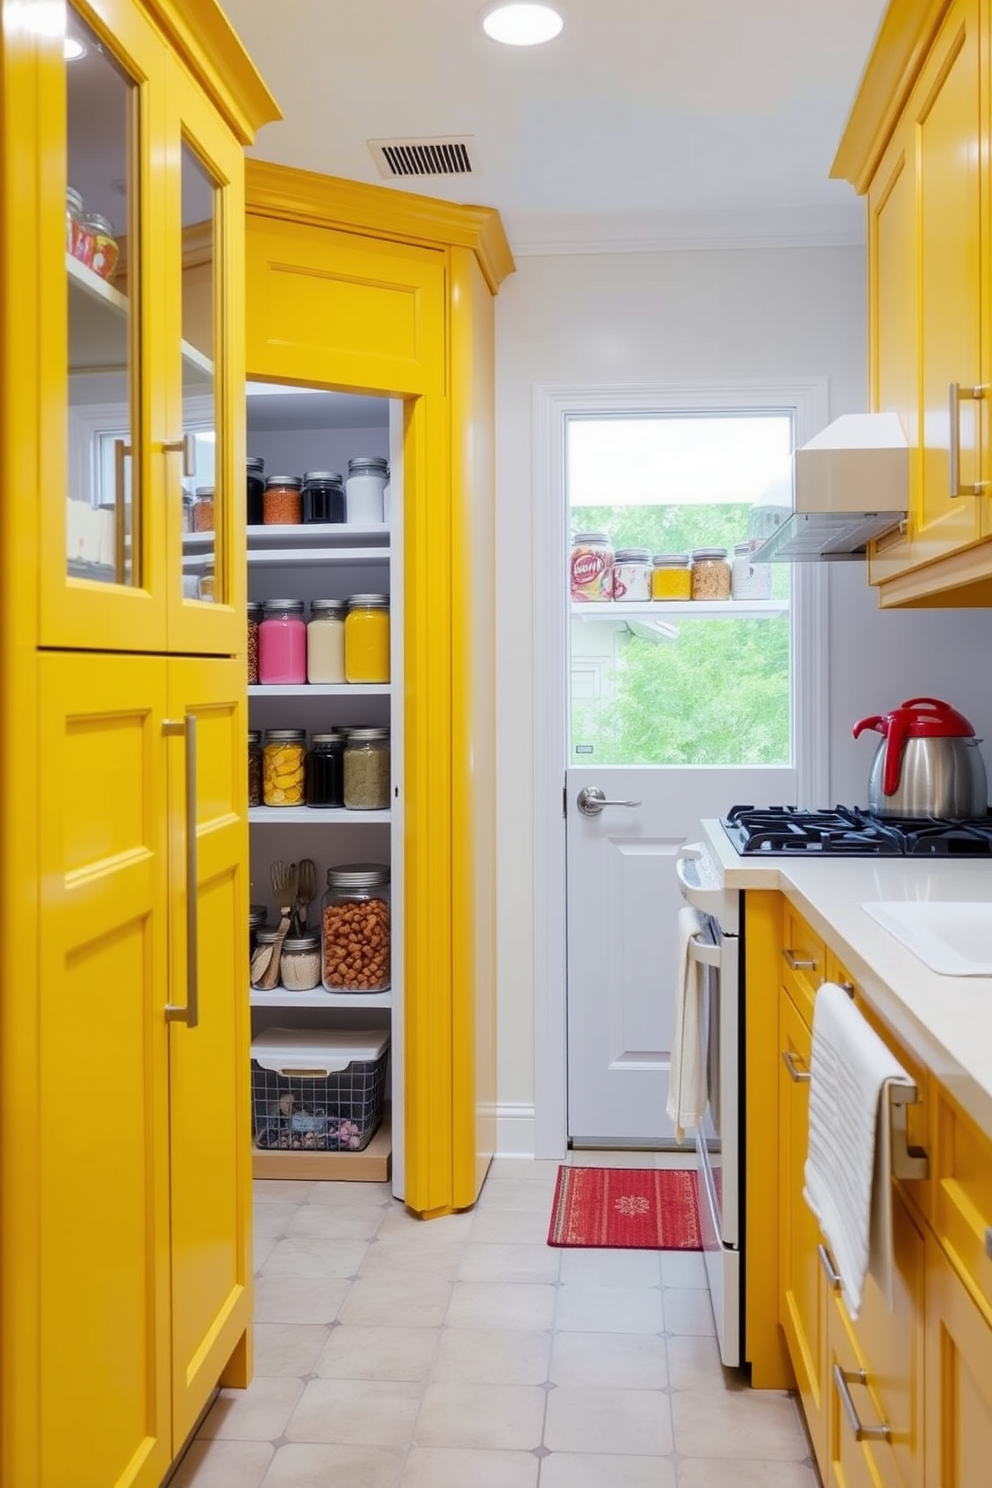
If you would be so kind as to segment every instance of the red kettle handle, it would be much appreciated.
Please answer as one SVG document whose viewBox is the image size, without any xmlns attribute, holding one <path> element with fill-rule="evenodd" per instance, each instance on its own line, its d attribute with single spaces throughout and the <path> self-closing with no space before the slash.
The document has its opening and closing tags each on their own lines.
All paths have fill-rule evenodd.
<svg viewBox="0 0 992 1488">
<path fill-rule="evenodd" d="M 907 704 L 889 716 L 885 752 L 882 787 L 884 795 L 891 796 L 898 790 L 901 767 L 901 759 L 908 733 L 907 716 L 905 710 Z"/>
<path fill-rule="evenodd" d="M 863 730 L 870 729 L 876 730 L 884 735 L 887 731 L 886 717 L 882 715 L 874 715 L 859 720 L 853 727 L 853 735 L 856 739 Z"/>
</svg>

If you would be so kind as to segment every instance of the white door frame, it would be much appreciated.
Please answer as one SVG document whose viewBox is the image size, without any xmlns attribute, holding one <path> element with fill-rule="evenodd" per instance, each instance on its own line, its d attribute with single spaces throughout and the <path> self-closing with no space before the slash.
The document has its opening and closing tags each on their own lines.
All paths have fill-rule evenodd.
<svg viewBox="0 0 992 1488">
<path fill-rule="evenodd" d="M 534 700 L 534 881 L 542 911 L 534 925 L 535 1067 L 534 1147 L 537 1158 L 560 1158 L 566 1152 L 566 1005 L 565 826 L 562 793 L 565 766 L 562 749 L 567 717 L 567 687 L 561 661 L 566 647 L 565 420 L 570 414 L 615 416 L 624 413 L 789 411 L 793 414 L 797 447 L 813 437 L 828 422 L 828 379 L 824 377 L 599 385 L 535 384 L 533 406 L 534 453 L 533 490 Z M 799 800 L 824 805 L 828 786 L 827 716 L 827 584 L 823 564 L 796 564 L 792 603 L 793 713 Z"/>
</svg>

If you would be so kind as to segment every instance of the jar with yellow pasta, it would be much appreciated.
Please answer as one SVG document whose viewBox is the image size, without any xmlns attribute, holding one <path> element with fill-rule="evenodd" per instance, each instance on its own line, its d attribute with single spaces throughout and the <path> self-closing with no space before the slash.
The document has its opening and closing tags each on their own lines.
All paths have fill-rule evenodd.
<svg viewBox="0 0 992 1488">
<path fill-rule="evenodd" d="M 345 626 L 345 676 L 348 683 L 388 683 L 390 679 L 390 645 L 389 596 L 382 594 L 356 594 L 349 598 Z"/>
<path fill-rule="evenodd" d="M 271 729 L 265 732 L 263 767 L 263 804 L 272 807 L 293 807 L 305 805 L 305 730 Z"/>
</svg>

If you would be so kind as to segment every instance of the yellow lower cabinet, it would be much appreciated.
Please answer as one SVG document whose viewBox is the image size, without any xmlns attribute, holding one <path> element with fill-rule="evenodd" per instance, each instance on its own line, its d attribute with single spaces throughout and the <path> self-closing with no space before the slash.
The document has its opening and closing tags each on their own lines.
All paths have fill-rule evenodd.
<svg viewBox="0 0 992 1488">
<path fill-rule="evenodd" d="M 856 1323 L 851 1323 L 840 1290 L 833 1291 L 828 1310 L 828 1388 L 827 1457 L 823 1472 L 825 1482 L 838 1485 L 873 1484 L 891 1488 L 922 1488 L 924 1480 L 924 1241 L 897 1186 L 893 1188 L 893 1284 L 891 1308 L 873 1276 L 867 1277 L 862 1308 Z"/>
<path fill-rule="evenodd" d="M 938 1488 L 976 1488 L 992 1478 L 992 1328 L 978 1305 L 973 1301 L 934 1239 L 928 1236 L 926 1258 L 927 1317 L 926 1322 L 927 1371 L 926 1386 L 926 1458 L 927 1482 Z"/>
<path fill-rule="evenodd" d="M 820 1237 L 817 1222 L 803 1197 L 804 1169 L 808 1143 L 809 1070 L 811 1033 L 784 988 L 779 999 L 779 1215 L 780 1222 L 779 1259 L 781 1282 L 779 1294 L 779 1320 L 784 1331 L 813 1446 L 819 1461 L 823 1462 L 826 1442 L 826 1424 L 824 1378 L 825 1284 L 819 1249 Z"/>
<path fill-rule="evenodd" d="M 169 1226 L 168 961 L 166 759 L 161 730 L 166 700 L 166 663 L 160 659 L 40 655 L 40 946 L 39 1057 L 33 1114 L 40 1127 L 38 1321 L 40 1344 L 35 1488 L 157 1488 L 172 1458 L 169 1340 Z"/>
</svg>

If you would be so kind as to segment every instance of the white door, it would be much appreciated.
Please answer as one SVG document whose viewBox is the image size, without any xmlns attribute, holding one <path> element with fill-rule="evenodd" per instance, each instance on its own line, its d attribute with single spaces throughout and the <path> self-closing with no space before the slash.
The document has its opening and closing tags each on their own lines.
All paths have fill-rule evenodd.
<svg viewBox="0 0 992 1488">
<path fill-rule="evenodd" d="M 674 860 L 679 847 L 697 836 L 701 817 L 722 817 L 734 803 L 785 804 L 797 802 L 792 737 L 790 567 L 778 564 L 769 575 L 773 594 L 768 600 L 571 604 L 566 785 L 568 1137 L 574 1146 L 652 1146 L 674 1142 L 674 1127 L 666 1115 L 676 980 L 676 926 L 680 900 Z M 615 547 L 674 542 L 681 547 L 731 546 L 768 518 L 751 508 L 768 506 L 792 447 L 790 415 L 709 415 L 690 418 L 571 418 L 566 421 L 567 487 L 572 532 L 607 531 Z M 609 803 L 592 816 L 579 809 L 579 794 L 591 787 L 601 792 Z M 610 507 L 589 498 L 606 488 L 624 493 Z"/>
</svg>

